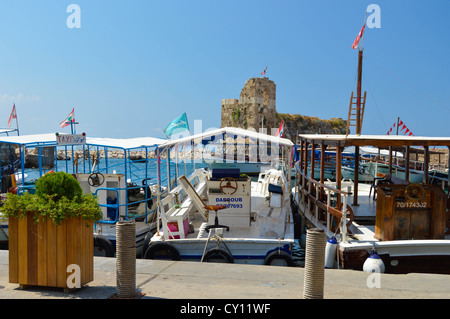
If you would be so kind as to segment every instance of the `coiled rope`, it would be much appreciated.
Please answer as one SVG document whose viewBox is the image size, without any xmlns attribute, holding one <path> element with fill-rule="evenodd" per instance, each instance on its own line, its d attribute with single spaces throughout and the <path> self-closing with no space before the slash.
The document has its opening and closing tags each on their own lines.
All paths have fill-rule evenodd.
<svg viewBox="0 0 450 319">
<path fill-rule="evenodd" d="M 134 298 L 136 294 L 136 227 L 134 221 L 128 221 L 126 222 L 119 222 L 116 224 L 117 252 L 116 264 L 117 278 L 117 292 L 116 294 L 118 298 Z"/>
<path fill-rule="evenodd" d="M 304 299 L 323 299 L 324 286 L 325 260 L 325 255 L 326 237 L 324 231 L 321 229 L 313 228 L 315 229 L 308 229 L 307 232 L 306 242 L 305 259 L 304 282 Z"/>
</svg>

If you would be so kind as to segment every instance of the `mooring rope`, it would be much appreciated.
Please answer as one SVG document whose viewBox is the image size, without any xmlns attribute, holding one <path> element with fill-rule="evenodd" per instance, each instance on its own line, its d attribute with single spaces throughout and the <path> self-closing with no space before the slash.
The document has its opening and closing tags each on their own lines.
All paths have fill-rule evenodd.
<svg viewBox="0 0 450 319">
<path fill-rule="evenodd" d="M 326 237 L 324 231 L 321 229 L 313 228 L 315 229 L 308 229 L 307 232 L 306 242 L 305 259 L 304 284 L 304 299 L 323 299 L 325 266 L 325 255 Z"/>
<path fill-rule="evenodd" d="M 117 278 L 117 297 L 122 298 L 132 298 L 136 296 L 136 226 L 134 221 L 130 222 L 118 222 L 116 226 L 117 252 L 116 264 Z"/>
</svg>

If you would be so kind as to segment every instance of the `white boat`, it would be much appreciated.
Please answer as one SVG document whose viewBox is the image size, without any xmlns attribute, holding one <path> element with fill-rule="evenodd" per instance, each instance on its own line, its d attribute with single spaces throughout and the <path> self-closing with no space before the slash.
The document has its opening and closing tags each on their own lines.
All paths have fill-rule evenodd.
<svg viewBox="0 0 450 319">
<path fill-rule="evenodd" d="M 170 189 L 168 195 L 160 201 L 159 218 L 162 226 L 151 239 L 144 258 L 212 262 L 277 265 L 294 265 L 292 257 L 292 247 L 294 243 L 294 223 L 290 203 L 290 174 L 285 175 L 285 171 L 290 173 L 292 142 L 285 139 L 236 128 L 223 128 L 218 130 L 169 142 L 159 147 L 159 152 L 167 154 L 176 149 L 176 145 L 192 141 L 203 141 L 211 136 L 234 136 L 249 137 L 263 142 L 271 141 L 271 147 L 279 147 L 275 154 L 288 154 L 283 162 L 277 157 L 272 163 L 273 168 L 259 174 L 258 181 L 251 181 L 250 177 L 241 174 L 239 170 L 233 169 L 204 170 L 199 168 L 190 176 L 181 175 L 177 179 L 178 183 L 177 187 Z M 214 140 L 220 143 L 225 142 L 219 138 Z"/>
<path fill-rule="evenodd" d="M 154 187 L 146 183 L 150 176 L 156 176 L 156 165 L 150 165 L 150 154 L 155 151 L 158 145 L 164 143 L 166 140 L 149 137 L 121 139 L 86 137 L 86 143 L 81 145 L 58 145 L 55 133 L 44 134 L 13 136 L 0 136 L 0 143 L 18 145 L 20 150 L 21 170 L 17 177 L 25 178 L 22 184 L 18 184 L 19 194 L 25 191 L 33 191 L 34 187 L 27 174 L 23 174 L 26 150 L 38 148 L 37 154 L 43 153 L 39 148 L 53 149 L 55 153 L 54 159 L 59 150 L 64 152 L 65 163 L 59 165 L 55 162 L 53 168 L 43 167 L 39 161 L 40 166 L 36 169 L 37 179 L 50 170 L 57 171 L 63 171 L 75 175 L 85 193 L 92 193 L 97 196 L 103 215 L 103 220 L 96 222 L 94 236 L 94 255 L 111 257 L 115 255 L 116 239 L 116 222 L 126 220 L 136 220 L 136 255 L 141 256 L 145 240 L 145 236 L 156 229 L 156 199 Z M 0 239 L 3 245 L 7 243 L 8 225 L 6 221 L 1 224 Z M 121 155 L 121 159 L 113 163 L 109 156 L 110 152 Z M 144 155 L 142 160 L 132 160 L 133 151 Z M 131 193 L 138 193 L 142 195 L 139 201 L 131 200 Z M 156 163 L 156 159 L 152 160 Z"/>
</svg>

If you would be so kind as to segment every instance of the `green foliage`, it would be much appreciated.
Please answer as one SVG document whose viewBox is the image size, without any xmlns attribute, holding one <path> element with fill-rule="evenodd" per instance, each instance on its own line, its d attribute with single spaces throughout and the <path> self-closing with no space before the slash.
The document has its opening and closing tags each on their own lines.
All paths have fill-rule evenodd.
<svg viewBox="0 0 450 319">
<path fill-rule="evenodd" d="M 25 217 L 29 213 L 35 213 L 34 218 L 36 222 L 50 218 L 58 225 L 64 220 L 70 217 L 82 216 L 83 220 L 96 221 L 102 219 L 102 213 L 96 197 L 92 194 L 83 194 L 81 187 L 78 182 L 69 174 L 73 181 L 63 174 L 51 173 L 43 176 L 37 181 L 36 186 L 39 184 L 40 192 L 36 190 L 36 194 L 31 194 L 27 193 L 20 195 L 9 193 L 0 210 L 6 218 L 12 217 L 21 218 Z M 55 174 L 56 177 L 49 178 L 47 177 Z M 44 182 L 40 181 L 45 177 Z M 60 189 L 56 189 L 57 185 Z M 78 184 L 78 187 L 73 185 Z"/>
<path fill-rule="evenodd" d="M 61 172 L 52 173 L 48 173 L 39 178 L 36 184 L 36 195 L 41 197 L 45 195 L 54 196 L 53 199 L 57 201 L 64 197 L 70 200 L 76 197 L 80 198 L 83 193 L 82 189 L 78 181 L 70 174 L 61 171 Z"/>
</svg>

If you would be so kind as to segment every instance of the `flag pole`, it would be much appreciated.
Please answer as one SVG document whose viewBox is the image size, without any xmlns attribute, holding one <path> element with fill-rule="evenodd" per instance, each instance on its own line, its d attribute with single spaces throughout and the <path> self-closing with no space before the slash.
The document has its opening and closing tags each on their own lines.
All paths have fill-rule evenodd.
<svg viewBox="0 0 450 319">
<path fill-rule="evenodd" d="M 361 36 L 361 42 L 359 43 L 358 62 L 358 73 L 357 94 L 357 99 L 356 120 L 356 135 L 360 135 L 362 130 L 361 125 L 361 101 L 362 93 L 361 95 L 362 83 L 362 73 L 363 51 L 363 41 L 364 35 L 364 31 Z M 366 11 L 364 21 L 364 23 L 363 27 L 365 28 L 366 21 L 367 15 L 367 11 Z"/>
<path fill-rule="evenodd" d="M 16 114 L 15 118 L 16 116 L 16 122 L 17 134 L 20 135 L 19 132 L 18 118 L 17 113 L 17 109 L 15 108 L 15 114 L 16 112 L 15 116 Z M 14 103 L 14 108 L 15 106 L 15 105 Z"/>
</svg>

